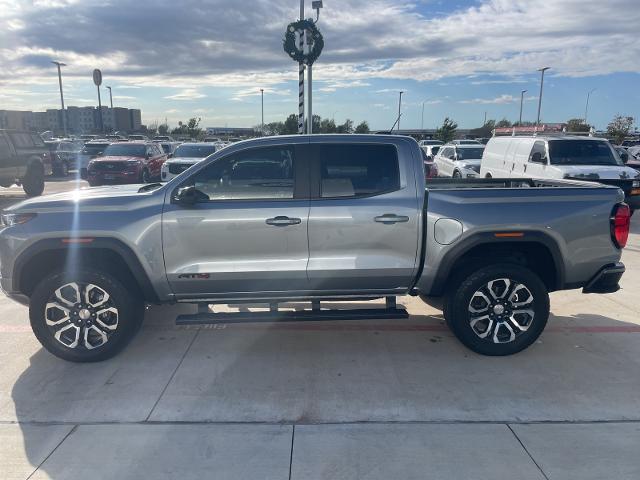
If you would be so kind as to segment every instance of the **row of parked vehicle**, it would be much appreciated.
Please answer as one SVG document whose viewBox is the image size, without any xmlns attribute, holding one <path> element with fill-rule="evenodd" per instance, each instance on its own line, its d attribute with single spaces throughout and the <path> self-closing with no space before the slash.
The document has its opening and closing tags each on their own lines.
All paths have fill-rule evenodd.
<svg viewBox="0 0 640 480">
<path fill-rule="evenodd" d="M 427 140 L 420 142 L 424 155 L 427 178 L 436 176 L 460 179 L 523 178 L 546 179 L 552 180 L 565 179 L 596 182 L 617 186 L 624 191 L 627 202 L 632 210 L 640 208 L 640 160 L 635 157 L 634 146 L 627 150 L 623 147 L 613 145 L 606 139 L 587 136 L 581 136 L 566 134 L 543 134 L 495 136 L 489 140 L 486 146 L 475 140 L 457 140 L 447 144 L 440 142 Z"/>
</svg>

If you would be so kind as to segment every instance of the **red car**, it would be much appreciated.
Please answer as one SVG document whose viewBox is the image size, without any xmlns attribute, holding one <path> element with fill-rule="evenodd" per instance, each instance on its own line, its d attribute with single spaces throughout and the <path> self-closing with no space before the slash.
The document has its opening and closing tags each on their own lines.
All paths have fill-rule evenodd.
<svg viewBox="0 0 640 480">
<path fill-rule="evenodd" d="M 90 161 L 88 168 L 88 181 L 91 186 L 97 186 L 105 184 L 124 184 L 147 183 L 160 178 L 162 165 L 167 160 L 167 156 L 162 149 L 159 144 L 148 142 L 129 142 L 127 143 L 113 143 L 106 148 L 101 156 Z"/>
</svg>

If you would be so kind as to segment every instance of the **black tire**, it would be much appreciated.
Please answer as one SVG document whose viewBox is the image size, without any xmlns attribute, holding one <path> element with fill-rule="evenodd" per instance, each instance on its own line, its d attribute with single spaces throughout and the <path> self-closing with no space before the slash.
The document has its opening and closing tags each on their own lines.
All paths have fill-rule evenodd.
<svg viewBox="0 0 640 480">
<path fill-rule="evenodd" d="M 30 299 L 29 313 L 32 330 L 44 348 L 57 357 L 68 361 L 85 363 L 102 361 L 111 358 L 123 349 L 133 338 L 141 326 L 144 315 L 144 303 L 136 294 L 137 289 L 128 287 L 112 275 L 88 268 L 73 274 L 58 272 L 45 277 L 36 287 Z M 91 299 L 95 302 L 95 307 L 85 302 L 85 293 L 88 287 Z M 50 304 L 56 303 L 67 309 L 67 314 L 55 306 L 46 307 Z M 103 291 L 108 294 L 108 301 L 100 305 L 100 300 L 105 298 Z M 61 291 L 62 298 L 56 295 L 56 291 L 66 285 Z M 55 325 L 48 325 L 47 319 L 51 322 L 61 322 Z M 80 292 L 80 302 L 76 302 L 78 296 L 75 292 Z M 104 309 L 115 309 L 115 315 L 113 310 L 105 312 Z M 78 288 L 68 287 L 74 283 Z M 63 303 L 64 298 L 71 303 Z M 90 284 L 97 288 L 89 288 Z M 57 333 L 60 339 L 55 338 Z"/>
<path fill-rule="evenodd" d="M 488 172 L 485 176 L 485 178 L 490 179 L 492 178 L 492 175 L 489 173 Z"/>
<path fill-rule="evenodd" d="M 28 197 L 34 197 L 39 196 L 43 193 L 45 185 L 44 170 L 43 165 L 36 163 L 32 163 L 28 168 L 24 178 L 22 180 L 22 185 L 24 190 Z"/>
<path fill-rule="evenodd" d="M 67 162 L 66 161 L 62 161 L 59 165 L 57 165 L 54 171 L 54 175 L 57 177 L 68 177 L 69 175 L 69 166 Z"/>
<path fill-rule="evenodd" d="M 463 344 L 476 353 L 491 356 L 501 356 L 515 354 L 527 348 L 536 341 L 546 326 L 549 315 L 549 296 L 546 286 L 538 276 L 526 267 L 510 264 L 498 264 L 480 268 L 454 281 L 444 303 L 444 315 L 450 329 Z M 499 298 L 502 292 L 500 287 L 513 288 L 514 292 L 504 291 L 506 299 L 497 299 L 488 292 L 487 287 L 493 281 L 497 281 L 491 285 Z M 524 310 L 531 311 L 534 315 L 519 313 L 513 314 L 514 311 L 521 312 Z M 485 311 L 491 318 L 480 320 Z M 477 293 L 481 293 L 491 301 L 489 303 Z M 511 282 L 508 286 L 502 279 L 507 279 Z M 470 309 L 482 311 L 473 314 Z M 523 325 L 519 330 L 518 324 Z"/>
<path fill-rule="evenodd" d="M 461 173 L 457 170 L 456 169 L 453 173 L 452 178 L 457 179 L 461 179 L 462 177 Z"/>
</svg>

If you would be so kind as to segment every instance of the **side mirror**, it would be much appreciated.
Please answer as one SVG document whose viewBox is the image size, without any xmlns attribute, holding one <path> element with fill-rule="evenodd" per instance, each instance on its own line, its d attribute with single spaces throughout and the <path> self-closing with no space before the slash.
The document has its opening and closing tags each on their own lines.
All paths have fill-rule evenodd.
<svg viewBox="0 0 640 480">
<path fill-rule="evenodd" d="M 204 194 L 198 190 L 193 185 L 189 185 L 184 187 L 178 188 L 174 193 L 172 197 L 172 203 L 180 205 L 184 207 L 190 207 L 201 201 L 209 200 L 209 197 Z"/>
<path fill-rule="evenodd" d="M 621 154 L 620 152 L 620 157 L 624 164 L 628 163 L 629 159 L 629 154 L 624 152 L 622 152 Z"/>
<path fill-rule="evenodd" d="M 147 159 L 149 159 L 153 156 L 152 155 L 151 153 L 147 153 L 146 156 Z"/>
<path fill-rule="evenodd" d="M 173 158 L 174 156 L 174 154 L 173 153 L 169 153 L 167 156 L 167 158 Z"/>
</svg>

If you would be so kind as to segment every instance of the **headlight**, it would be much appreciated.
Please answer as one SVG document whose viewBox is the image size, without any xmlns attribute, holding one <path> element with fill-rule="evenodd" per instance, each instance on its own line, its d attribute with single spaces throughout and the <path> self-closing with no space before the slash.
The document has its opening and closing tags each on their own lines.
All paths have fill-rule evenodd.
<svg viewBox="0 0 640 480">
<path fill-rule="evenodd" d="M 4 226 L 12 226 L 26 223 L 27 222 L 36 217 L 37 213 L 20 213 L 12 214 L 6 213 L 8 214 L 1 214 L 0 217 L 1 224 Z"/>
</svg>

